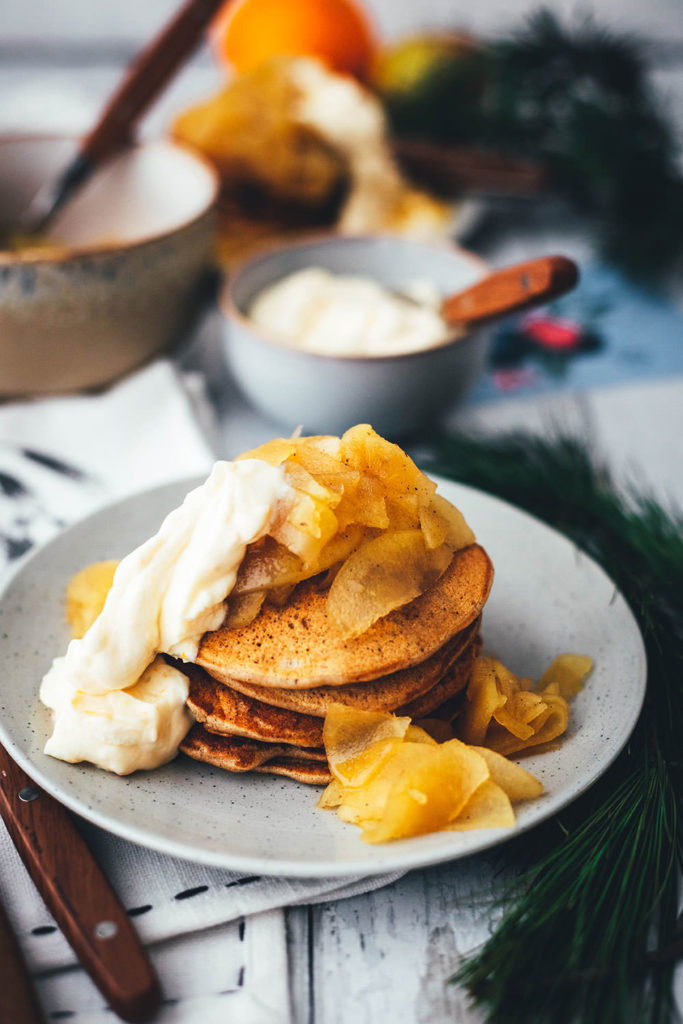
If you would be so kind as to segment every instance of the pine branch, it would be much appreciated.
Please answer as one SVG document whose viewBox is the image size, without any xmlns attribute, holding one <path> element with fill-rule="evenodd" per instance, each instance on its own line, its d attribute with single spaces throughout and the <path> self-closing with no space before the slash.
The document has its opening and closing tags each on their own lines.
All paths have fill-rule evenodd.
<svg viewBox="0 0 683 1024">
<path fill-rule="evenodd" d="M 492 491 L 554 525 L 600 562 L 623 592 L 641 627 L 648 655 L 649 677 L 645 707 L 625 752 L 589 793 L 562 814 L 549 849 L 508 892 L 503 920 L 484 948 L 462 967 L 455 977 L 487 1011 L 490 1024 L 571 1024 L 621 1024 L 634 1021 L 665 1024 L 670 1018 L 673 959 L 677 946 L 678 866 L 683 858 L 683 540 L 680 520 L 667 514 L 652 498 L 641 494 L 619 495 L 605 472 L 594 465 L 579 441 L 563 438 L 550 442 L 520 435 L 497 441 L 436 437 L 429 447 L 425 468 Z M 662 955 L 648 953 L 653 933 Z"/>
<path fill-rule="evenodd" d="M 678 164 L 680 144 L 671 115 L 650 82 L 647 49 L 636 37 L 603 28 L 591 18 L 563 20 L 542 7 L 514 34 L 478 48 L 457 48 L 449 58 L 447 47 L 440 59 L 433 61 L 409 90 L 389 91 L 383 96 L 394 134 L 458 145 L 473 145 L 540 162 L 548 170 L 553 186 L 588 218 L 603 254 L 631 273 L 652 277 L 671 267 L 682 256 L 683 181 Z"/>
<path fill-rule="evenodd" d="M 486 128 L 489 142 L 544 159 L 551 166 L 557 184 L 587 213 L 595 218 L 603 253 L 630 271 L 643 274 L 659 272 L 681 256 L 680 226 L 683 221 L 683 183 L 676 162 L 678 144 L 670 121 L 649 82 L 647 57 L 642 44 L 633 37 L 602 28 L 589 18 L 565 27 L 552 12 L 542 9 L 535 13 L 521 32 L 493 46 L 494 73 L 487 98 Z"/>
</svg>

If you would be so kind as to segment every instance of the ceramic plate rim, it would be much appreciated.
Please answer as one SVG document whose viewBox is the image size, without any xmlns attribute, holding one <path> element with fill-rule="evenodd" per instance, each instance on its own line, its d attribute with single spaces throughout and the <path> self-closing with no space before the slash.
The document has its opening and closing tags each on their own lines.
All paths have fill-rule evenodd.
<svg viewBox="0 0 683 1024">
<path fill-rule="evenodd" d="M 628 717 L 620 725 L 619 736 L 610 743 L 603 759 L 595 761 L 582 777 L 579 785 L 562 794 L 557 794 L 544 806 L 511 829 L 481 830 L 480 841 L 464 850 L 440 846 L 430 849 L 419 842 L 432 837 L 418 837 L 371 848 L 379 852 L 374 860 L 346 860 L 336 863 L 267 858 L 204 848 L 158 835 L 148 829 L 118 821 L 116 817 L 87 805 L 85 799 L 67 791 L 30 758 L 0 717 L 0 741 L 18 764 L 47 792 L 72 811 L 105 830 L 127 840 L 168 855 L 227 870 L 294 878 L 317 878 L 379 875 L 386 872 L 411 870 L 472 855 L 514 838 L 546 820 L 575 800 L 601 777 L 623 750 L 638 719 L 645 695 L 647 662 L 643 640 L 633 613 L 615 584 L 598 563 L 561 533 L 518 507 L 484 491 L 432 474 L 442 493 L 452 488 L 522 517 L 531 529 L 547 532 L 571 547 L 589 569 L 613 587 L 615 597 L 623 601 L 623 612 L 630 621 L 635 663 L 634 680 L 637 686 Z M 39 562 L 56 542 L 61 543 L 78 534 L 83 525 L 135 502 L 175 488 L 186 490 L 200 482 L 194 477 L 142 490 L 106 505 L 66 528 L 45 544 L 34 549 L 21 559 L 7 576 L 0 591 L 0 609 L 13 582 L 35 562 Z M 459 836 L 459 832 L 436 835 Z M 73 765 L 76 774 L 80 766 Z"/>
</svg>

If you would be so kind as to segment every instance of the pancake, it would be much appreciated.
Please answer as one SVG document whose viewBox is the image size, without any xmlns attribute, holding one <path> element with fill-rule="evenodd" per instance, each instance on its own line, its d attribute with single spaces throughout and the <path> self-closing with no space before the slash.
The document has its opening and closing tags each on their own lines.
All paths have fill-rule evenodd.
<svg viewBox="0 0 683 1024">
<path fill-rule="evenodd" d="M 411 702 L 399 708 L 396 713 L 402 715 L 407 715 L 413 719 L 427 717 L 435 713 L 445 704 L 450 701 L 458 694 L 463 692 L 468 683 L 474 661 L 481 651 L 482 641 L 478 635 L 464 653 L 451 668 L 447 674 L 431 689 Z"/>
<path fill-rule="evenodd" d="M 187 706 L 193 716 L 208 732 L 224 735 L 241 736 L 263 741 L 292 744 L 307 748 L 321 747 L 323 742 L 322 733 L 323 719 L 271 706 L 263 702 L 246 696 L 215 680 L 204 671 L 193 665 L 183 665 L 182 670 L 190 678 L 190 685 Z"/>
<path fill-rule="evenodd" d="M 323 785 L 332 780 L 328 769 L 324 751 L 304 751 L 294 747 L 284 750 L 280 745 L 262 743 L 237 737 L 220 736 L 210 733 L 200 725 L 194 725 L 180 746 L 180 750 L 191 758 L 229 771 L 241 773 L 251 771 L 283 775 L 303 783 Z"/>
<path fill-rule="evenodd" d="M 235 680 L 270 687 L 290 689 L 336 686 L 375 679 L 425 661 L 478 617 L 486 601 L 493 579 L 493 567 L 483 547 L 474 544 L 455 552 L 451 563 L 434 585 L 416 599 L 380 619 L 359 637 L 346 641 L 334 635 L 326 615 L 326 594 L 318 589 L 315 579 L 300 585 L 284 608 L 266 604 L 256 619 L 247 626 L 237 629 L 224 628 L 205 634 L 202 639 L 196 661 L 216 678 L 230 685 Z"/>
<path fill-rule="evenodd" d="M 481 623 L 479 619 L 457 634 L 442 648 L 422 663 L 371 681 L 332 687 L 315 687 L 297 690 L 268 687 L 224 677 L 224 684 L 248 697 L 275 707 L 323 718 L 331 702 L 337 702 L 364 710 L 392 711 L 427 692 L 440 680 L 478 634 Z M 186 666 L 178 664 L 180 670 L 185 671 Z"/>
<path fill-rule="evenodd" d="M 321 748 L 301 749 L 295 746 L 287 746 L 280 744 L 263 742 L 239 736 L 219 736 L 206 730 L 203 726 L 196 724 L 191 729 L 181 744 L 180 749 L 192 756 L 192 751 L 201 749 L 203 744 L 220 753 L 223 762 L 220 766 L 236 772 L 245 772 L 253 770 L 271 760 L 280 757 L 288 757 L 298 760 L 326 763 L 325 751 Z"/>
<path fill-rule="evenodd" d="M 190 680 L 187 705 L 194 718 L 210 732 L 225 735 L 241 736 L 268 742 L 291 744 L 306 748 L 323 746 L 323 718 L 296 711 L 275 707 L 263 701 L 248 697 L 217 681 L 195 665 L 186 664 L 181 667 Z M 424 694 L 401 709 L 399 713 L 423 717 L 465 687 L 469 676 L 474 657 L 480 646 L 477 635 L 464 652 L 452 659 L 446 667 L 446 675 Z M 328 688 L 327 706 L 343 697 L 346 687 Z M 366 707 L 366 710 L 394 710 L 402 704 L 400 691 L 394 698 L 391 708 Z M 264 688 L 267 695 L 280 692 Z"/>
<path fill-rule="evenodd" d="M 262 765 L 255 769 L 258 773 L 269 774 L 276 774 L 290 778 L 301 783 L 324 786 L 332 781 L 332 776 L 326 765 L 289 758 L 281 757 Z"/>
</svg>

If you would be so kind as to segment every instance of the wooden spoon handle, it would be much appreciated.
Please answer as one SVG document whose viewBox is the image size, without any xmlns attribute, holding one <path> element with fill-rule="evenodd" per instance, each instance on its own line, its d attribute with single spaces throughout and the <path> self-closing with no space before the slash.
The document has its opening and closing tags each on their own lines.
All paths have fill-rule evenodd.
<svg viewBox="0 0 683 1024">
<path fill-rule="evenodd" d="M 199 42 L 205 29 L 224 0 L 188 0 L 159 34 L 136 58 L 126 76 L 108 102 L 97 124 L 83 140 L 79 156 L 88 163 L 90 169 L 130 141 L 132 126 L 161 91 L 175 71 Z"/>
<path fill-rule="evenodd" d="M 0 745 L 0 811 L 12 839 L 33 881 L 82 965 L 119 1016 L 128 1021 L 146 1021 L 156 1010 L 161 1000 L 158 980 L 145 951 L 125 911 L 105 876 L 97 864 L 65 808 L 37 786 L 13 761 Z"/>
<path fill-rule="evenodd" d="M 45 1024 L 45 1020 L 16 938 L 2 906 L 0 906 L 0 963 L 2 964 L 3 978 L 0 988 L 0 1021 L 15 1024 Z"/>
<path fill-rule="evenodd" d="M 449 325 L 466 328 L 550 301 L 572 289 L 578 281 L 578 268 L 571 260 L 560 256 L 550 256 L 511 266 L 494 272 L 471 287 L 444 300 L 441 311 L 443 317 Z"/>
</svg>

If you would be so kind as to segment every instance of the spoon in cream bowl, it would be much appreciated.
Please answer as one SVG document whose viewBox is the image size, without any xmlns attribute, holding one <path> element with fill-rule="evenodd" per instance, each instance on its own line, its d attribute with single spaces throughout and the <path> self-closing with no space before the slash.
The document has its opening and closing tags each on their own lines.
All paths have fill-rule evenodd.
<svg viewBox="0 0 683 1024">
<path fill-rule="evenodd" d="M 427 242 L 390 235 L 354 236 L 315 236 L 290 245 L 262 250 L 235 269 L 221 295 L 227 355 L 234 379 L 247 398 L 266 415 L 292 431 L 301 425 L 315 433 L 337 433 L 358 422 L 367 422 L 393 439 L 434 427 L 471 392 L 486 364 L 491 337 L 490 322 L 513 312 L 546 302 L 568 291 L 579 278 L 573 262 L 555 255 L 493 272 L 480 257 L 444 242 Z M 413 328 L 429 320 L 430 333 Z M 264 303 L 270 306 L 268 317 L 254 314 L 263 312 Z"/>
<path fill-rule="evenodd" d="M 579 278 L 578 268 L 572 260 L 562 256 L 546 256 L 491 272 L 475 284 L 444 299 L 440 311 L 442 318 L 448 326 L 465 331 L 500 318 L 550 301 L 575 288 Z"/>
</svg>

